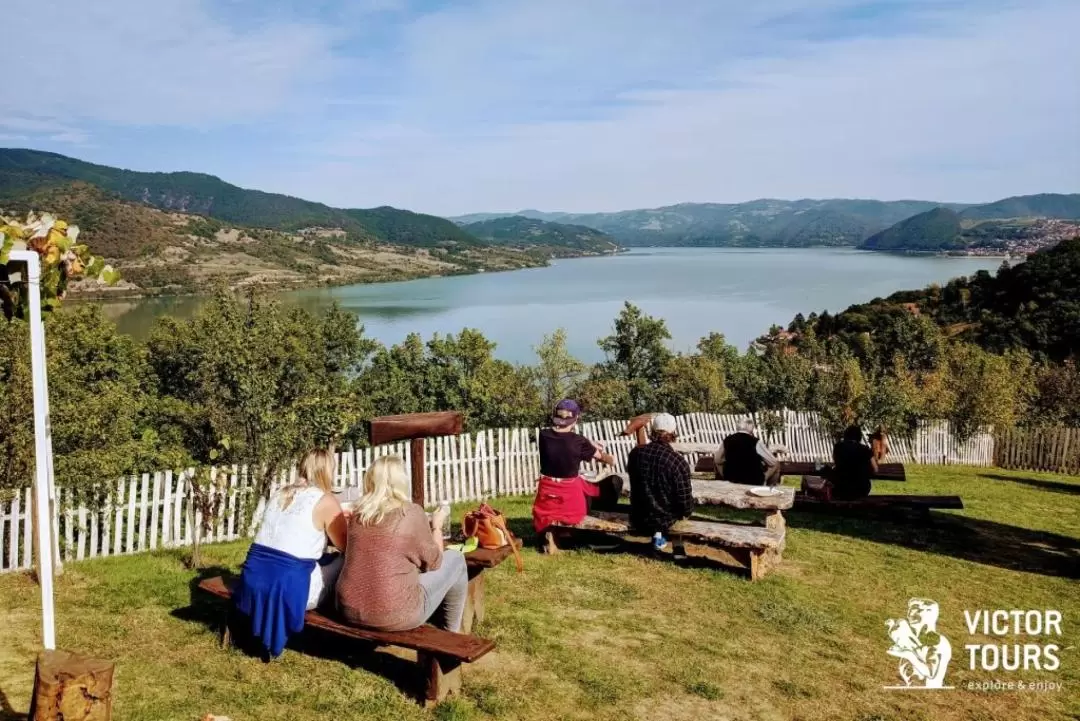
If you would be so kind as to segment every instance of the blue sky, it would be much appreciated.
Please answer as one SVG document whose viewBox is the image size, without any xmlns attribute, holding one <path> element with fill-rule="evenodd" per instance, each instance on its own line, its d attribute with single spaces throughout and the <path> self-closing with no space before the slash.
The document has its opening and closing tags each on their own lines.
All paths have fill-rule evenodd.
<svg viewBox="0 0 1080 721">
<path fill-rule="evenodd" d="M 736 202 L 762 197 L 859 197 L 986 201 L 1014 194 L 1080 191 L 1080 2 L 1074 0 L 222 0 L 5 0 L 6 36 L 23 39 L 4 49 L 5 92 L 0 97 L 0 146 L 33 147 L 138 170 L 191 170 L 211 173 L 238 184 L 355 208 L 387 204 L 440 214 L 522 209 L 600 211 L 690 202 Z"/>
</svg>

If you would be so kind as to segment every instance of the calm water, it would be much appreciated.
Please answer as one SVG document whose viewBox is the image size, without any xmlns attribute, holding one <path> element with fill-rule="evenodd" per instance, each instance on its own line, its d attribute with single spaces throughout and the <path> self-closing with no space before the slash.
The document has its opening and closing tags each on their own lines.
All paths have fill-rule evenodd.
<svg viewBox="0 0 1080 721">
<path fill-rule="evenodd" d="M 617 256 L 556 261 L 555 266 L 520 271 L 290 292 L 281 298 L 317 311 L 335 300 L 358 316 L 368 335 L 387 343 L 397 343 L 414 330 L 426 338 L 435 333 L 455 333 L 465 327 L 477 328 L 498 344 L 497 355 L 511 361 L 532 362 L 532 348 L 544 334 L 566 327 L 572 351 L 591 362 L 602 357 L 595 340 L 608 334 L 624 300 L 630 300 L 652 315 L 665 319 L 673 336 L 672 347 L 677 350 L 691 349 L 701 336 L 717 330 L 741 348 L 774 324 L 786 325 L 798 312 L 833 311 L 902 289 L 919 288 L 982 269 L 994 270 L 1001 264 L 999 259 L 894 256 L 846 249 L 641 249 Z M 190 316 L 201 302 L 197 298 L 177 298 L 104 304 L 122 331 L 143 338 L 158 315 Z"/>
</svg>

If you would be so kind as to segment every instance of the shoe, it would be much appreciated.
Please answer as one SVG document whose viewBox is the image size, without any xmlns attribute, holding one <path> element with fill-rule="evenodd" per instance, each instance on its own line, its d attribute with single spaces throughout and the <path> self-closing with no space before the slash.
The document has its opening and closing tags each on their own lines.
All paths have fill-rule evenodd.
<svg viewBox="0 0 1080 721">
<path fill-rule="evenodd" d="M 667 539 L 665 539 L 661 533 L 658 532 L 653 535 L 652 544 L 654 550 L 658 551 L 662 551 L 666 547 L 667 543 Z"/>
</svg>

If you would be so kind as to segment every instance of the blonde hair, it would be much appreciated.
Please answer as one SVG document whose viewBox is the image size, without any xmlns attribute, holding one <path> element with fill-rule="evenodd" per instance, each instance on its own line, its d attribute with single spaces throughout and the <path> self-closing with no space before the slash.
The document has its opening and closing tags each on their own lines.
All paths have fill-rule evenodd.
<svg viewBox="0 0 1080 721">
<path fill-rule="evenodd" d="M 397 455 L 387 455 L 376 459 L 364 474 L 363 494 L 354 506 L 354 518 L 362 525 L 377 525 L 391 512 L 407 507 L 411 502 L 410 482 L 405 470 L 404 461 Z"/>
<path fill-rule="evenodd" d="M 335 457 L 329 450 L 320 448 L 309 451 L 302 459 L 299 465 L 299 477 L 305 481 L 308 486 L 314 486 L 320 489 L 325 493 L 332 493 L 335 467 Z M 284 490 L 281 504 L 283 509 L 288 508 L 294 499 L 296 492 L 304 485 L 294 484 Z"/>
</svg>

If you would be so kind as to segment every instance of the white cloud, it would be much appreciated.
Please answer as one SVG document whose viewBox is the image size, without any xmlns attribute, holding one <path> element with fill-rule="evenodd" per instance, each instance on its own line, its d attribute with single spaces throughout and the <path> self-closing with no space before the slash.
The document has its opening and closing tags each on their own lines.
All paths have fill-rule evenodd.
<svg viewBox="0 0 1080 721">
<path fill-rule="evenodd" d="M 349 206 L 394 205 L 447 214 L 494 209 L 610 210 L 689 201 L 733 201 L 761 197 L 850 196 L 985 200 L 1015 193 L 1080 190 L 1080 50 L 1074 39 L 1080 8 L 1077 0 L 600 0 L 455 0 L 425 12 L 402 0 L 5 0 L 6 34 L 45 40 L 12 44 L 4 58 L 5 92 L 0 98 L 0 139 L 62 150 L 97 141 L 96 162 L 121 154 L 126 165 L 173 168 L 179 154 L 189 170 L 217 169 L 236 183 Z"/>
<path fill-rule="evenodd" d="M 610 5 L 613 1 L 500 2 L 481 13 L 466 10 L 424 18 L 412 29 L 396 112 L 378 120 L 350 119 L 348 129 L 308 149 L 322 152 L 325 161 L 276 176 L 275 187 L 345 205 L 394 204 L 442 213 L 529 207 L 583 211 L 647 206 L 686 201 L 729 201 L 763 197 L 917 197 L 947 200 L 988 200 L 1014 193 L 1080 190 L 1080 51 L 1072 31 L 1080 22 L 1080 5 L 1070 0 L 1048 0 L 1002 9 L 985 2 L 943 8 L 933 3 L 910 19 L 913 30 L 898 33 L 866 32 L 815 41 L 793 41 L 791 28 L 779 35 L 761 29 L 769 20 L 812 7 L 796 0 L 767 4 L 685 3 L 699 12 L 671 20 L 650 2 Z"/>
<path fill-rule="evenodd" d="M 258 120 L 267 113 L 294 101 L 297 93 L 327 74 L 332 64 L 330 32 L 316 24 L 284 23 L 253 26 L 231 25 L 211 14 L 201 0 L 115 0 L 87 2 L 83 0 L 6 0 L 4 11 L 6 35 L 24 39 L 11 45 L 5 53 L 5 93 L 0 98 L 0 115 L 29 110 L 41 117 L 129 125 L 198 126 Z"/>
</svg>

